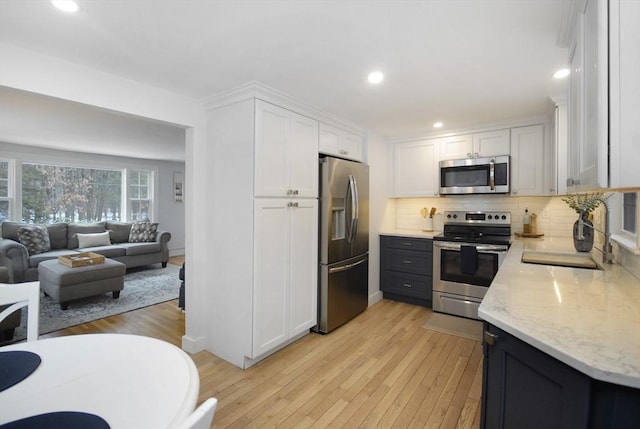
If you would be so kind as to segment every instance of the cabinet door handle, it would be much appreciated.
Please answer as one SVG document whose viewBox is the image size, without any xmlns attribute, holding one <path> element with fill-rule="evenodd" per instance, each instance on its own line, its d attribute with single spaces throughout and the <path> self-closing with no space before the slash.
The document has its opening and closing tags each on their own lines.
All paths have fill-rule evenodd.
<svg viewBox="0 0 640 429">
<path fill-rule="evenodd" d="M 472 158 L 472 153 L 468 152 L 470 153 L 467 153 L 467 158 Z"/>
<path fill-rule="evenodd" d="M 403 286 L 408 288 L 412 288 L 412 285 L 407 283 L 404 283 Z"/>
<path fill-rule="evenodd" d="M 489 345 L 494 345 L 498 340 L 498 335 L 496 334 L 491 333 L 487 331 L 484 331 L 484 342 Z"/>
<path fill-rule="evenodd" d="M 412 246 L 412 243 L 410 242 L 404 242 L 403 245 L 406 246 Z"/>
<path fill-rule="evenodd" d="M 403 262 L 406 264 L 410 264 L 413 262 L 410 260 L 404 260 Z"/>
</svg>

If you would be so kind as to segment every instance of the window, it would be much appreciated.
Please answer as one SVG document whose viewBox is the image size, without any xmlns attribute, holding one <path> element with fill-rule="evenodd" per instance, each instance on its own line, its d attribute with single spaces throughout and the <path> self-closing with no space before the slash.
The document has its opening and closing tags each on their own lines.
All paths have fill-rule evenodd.
<svg viewBox="0 0 640 429">
<path fill-rule="evenodd" d="M 11 166 L 10 161 L 0 160 L 0 222 L 10 219 L 10 212 L 12 192 L 12 175 L 10 171 Z"/>
<path fill-rule="evenodd" d="M 122 171 L 115 170 L 69 167 L 27 163 L 23 163 L 22 168 L 22 221 L 37 223 L 72 222 L 119 221 L 120 217 L 122 194 Z"/>
<path fill-rule="evenodd" d="M 152 173 L 148 171 L 131 171 L 129 175 L 129 220 L 142 220 L 151 219 L 152 215 L 151 210 L 152 205 L 151 201 L 152 190 L 151 186 L 152 180 Z"/>
<path fill-rule="evenodd" d="M 622 230 L 628 233 L 635 235 L 637 230 L 637 221 L 636 217 L 637 209 L 637 192 L 627 192 L 623 194 L 623 213 Z"/>
<path fill-rule="evenodd" d="M 9 220 L 34 223 L 78 222 L 153 220 L 154 204 L 154 170 L 130 170 L 125 167 L 87 167 L 80 165 L 57 165 L 36 161 L 24 161 L 19 163 L 11 159 L 0 159 L 0 221 Z"/>
</svg>

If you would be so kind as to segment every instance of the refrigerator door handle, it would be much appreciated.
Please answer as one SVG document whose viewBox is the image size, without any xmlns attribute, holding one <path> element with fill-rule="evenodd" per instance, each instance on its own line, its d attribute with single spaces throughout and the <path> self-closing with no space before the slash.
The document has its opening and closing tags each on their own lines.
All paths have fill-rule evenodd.
<svg viewBox="0 0 640 429">
<path fill-rule="evenodd" d="M 358 190 L 356 181 L 355 176 L 350 174 L 348 178 L 349 182 L 347 194 L 348 200 L 348 204 L 350 204 L 351 212 L 348 234 L 348 242 L 353 242 L 356 237 L 358 223 L 359 213 L 359 201 Z"/>
<path fill-rule="evenodd" d="M 365 262 L 366 262 L 366 259 L 363 259 L 359 261 L 354 263 L 344 265 L 336 267 L 330 268 L 329 271 L 330 274 L 334 273 L 348 270 Z"/>
</svg>

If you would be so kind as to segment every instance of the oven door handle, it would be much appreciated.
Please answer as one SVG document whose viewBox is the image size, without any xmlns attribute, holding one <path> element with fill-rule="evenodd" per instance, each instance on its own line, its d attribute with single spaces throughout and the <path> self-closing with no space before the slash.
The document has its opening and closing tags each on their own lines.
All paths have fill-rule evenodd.
<svg viewBox="0 0 640 429">
<path fill-rule="evenodd" d="M 503 250 L 483 250 L 477 249 L 478 254 L 479 253 L 486 254 L 494 254 L 499 255 L 503 254 L 507 252 L 507 249 Z"/>
<path fill-rule="evenodd" d="M 508 251 L 508 246 L 504 245 L 476 245 L 476 251 L 484 253 L 502 253 Z M 472 244 L 465 244 L 434 242 L 434 246 L 442 249 L 449 250 L 459 251 L 462 245 L 471 246 L 475 246 Z"/>
</svg>

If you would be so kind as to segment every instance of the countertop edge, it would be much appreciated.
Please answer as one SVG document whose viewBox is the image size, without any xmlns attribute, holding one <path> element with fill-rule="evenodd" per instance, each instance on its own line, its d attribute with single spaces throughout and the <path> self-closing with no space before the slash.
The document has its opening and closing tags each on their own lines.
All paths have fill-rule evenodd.
<svg viewBox="0 0 640 429">
<path fill-rule="evenodd" d="M 610 359 L 598 361 L 598 357 L 583 358 L 587 353 L 584 345 L 563 343 L 561 335 L 556 342 L 547 340 L 552 338 L 548 333 L 554 329 L 551 321 L 548 326 L 533 326 L 525 319 L 519 320 L 518 304 L 512 304 L 518 300 L 513 298 L 520 292 L 523 294 L 530 293 L 527 288 L 517 289 L 515 285 L 527 285 L 527 278 L 514 279 L 513 276 L 523 272 L 518 270 L 518 265 L 529 265 L 521 262 L 521 255 L 524 250 L 532 250 L 529 246 L 532 242 L 521 239 L 515 239 L 501 270 L 507 264 L 507 272 L 501 276 L 500 270 L 494 280 L 478 310 L 478 314 L 480 318 L 586 375 L 596 380 L 634 388 L 640 388 L 640 373 L 637 366 L 630 368 L 628 361 Z M 608 282 L 608 276 L 605 269 L 601 282 L 607 287 L 616 287 L 616 285 Z M 574 268 L 559 268 L 566 273 L 586 270 Z M 493 298 L 505 293 L 505 289 L 509 289 L 508 294 L 509 299 L 505 300 L 504 296 Z M 640 282 L 629 273 L 628 276 L 635 280 L 634 284 L 640 288 Z M 541 266 L 529 269 L 545 270 L 549 267 Z M 613 371 L 611 367 L 617 366 L 619 370 Z M 615 270 L 625 270 L 619 265 Z M 538 248 L 542 243 L 537 241 Z M 570 351 L 574 346 L 574 354 Z M 632 374 L 624 373 L 630 370 Z M 623 278 L 628 278 L 623 273 Z M 531 286 L 537 287 L 535 283 Z M 589 358 L 593 360 L 588 363 Z"/>
<path fill-rule="evenodd" d="M 493 317 L 481 308 L 478 312 L 480 318 L 510 334 L 533 347 L 584 374 L 596 380 L 640 389 L 640 379 L 637 377 L 620 374 L 602 370 L 591 366 L 580 360 L 564 352 L 545 342 L 541 341 L 535 337 L 515 328 L 506 322 Z"/>
</svg>

